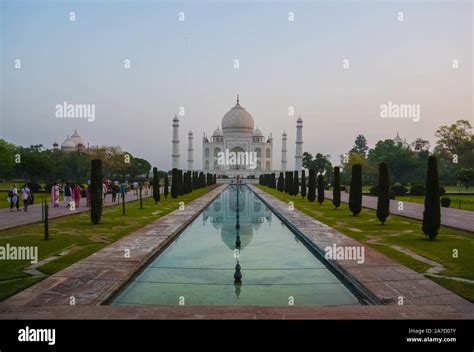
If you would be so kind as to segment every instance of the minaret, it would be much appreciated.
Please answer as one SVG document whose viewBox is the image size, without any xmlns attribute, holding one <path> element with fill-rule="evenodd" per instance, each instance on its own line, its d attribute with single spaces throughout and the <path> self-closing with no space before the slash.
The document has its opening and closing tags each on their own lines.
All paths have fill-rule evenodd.
<svg viewBox="0 0 474 352">
<path fill-rule="evenodd" d="M 193 135 L 192 131 L 189 131 L 188 136 L 188 171 L 192 171 L 193 169 Z"/>
<path fill-rule="evenodd" d="M 297 126 L 296 124 L 297 129 L 296 134 L 296 140 L 295 145 L 296 143 L 295 154 L 295 170 L 300 174 L 302 170 L 302 166 L 303 146 L 303 139 L 302 132 L 303 124 L 302 126 L 303 121 L 300 116 L 299 116 L 297 120 Z"/>
<path fill-rule="evenodd" d="M 287 171 L 287 136 L 286 132 L 283 132 L 282 137 L 281 164 L 281 171 L 283 172 Z"/>
<path fill-rule="evenodd" d="M 180 158 L 179 149 L 179 120 L 176 115 L 173 119 L 173 125 L 172 123 L 173 129 L 172 150 L 172 168 L 175 168 L 179 169 L 180 167 L 180 163 L 179 156 Z"/>
</svg>

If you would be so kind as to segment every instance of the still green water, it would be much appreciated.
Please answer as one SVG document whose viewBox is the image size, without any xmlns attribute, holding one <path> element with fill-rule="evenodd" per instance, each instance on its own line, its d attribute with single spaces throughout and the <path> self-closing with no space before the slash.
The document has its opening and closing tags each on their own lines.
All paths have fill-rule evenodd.
<svg viewBox="0 0 474 352">
<path fill-rule="evenodd" d="M 173 243 L 150 263 L 143 271 L 134 278 L 114 297 L 111 304 L 139 305 L 153 304 L 166 305 L 252 305 L 271 306 L 328 305 L 359 304 L 358 300 L 298 239 L 265 205 L 258 197 L 245 186 L 240 187 L 239 195 L 240 251 L 236 251 L 236 239 L 237 189 L 231 185 L 195 219 Z M 234 285 L 234 275 L 237 257 L 241 266 L 242 285 Z"/>
</svg>

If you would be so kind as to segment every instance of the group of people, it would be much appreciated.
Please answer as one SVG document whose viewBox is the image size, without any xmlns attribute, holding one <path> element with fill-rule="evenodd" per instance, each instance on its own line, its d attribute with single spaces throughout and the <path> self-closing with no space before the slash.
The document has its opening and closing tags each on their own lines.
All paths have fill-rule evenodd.
<svg viewBox="0 0 474 352">
<path fill-rule="evenodd" d="M 66 183 L 63 189 L 59 183 L 55 182 L 51 188 L 51 203 L 53 207 L 59 207 L 60 196 L 60 192 L 63 191 L 64 199 L 65 204 L 66 202 L 66 207 L 70 208 L 73 204 L 77 209 L 80 205 L 81 197 L 81 193 L 82 189 L 78 183 L 74 184 Z M 90 200 L 90 186 L 87 186 L 86 192 L 87 206 L 89 206 Z"/>
<path fill-rule="evenodd" d="M 20 196 L 23 201 L 23 209 L 26 213 L 28 211 L 28 207 L 32 202 L 33 198 L 29 188 L 25 183 L 19 192 L 16 184 L 14 184 L 8 193 L 8 197 L 7 199 L 10 204 L 10 212 L 12 212 L 15 206 L 18 212 L 20 210 Z"/>
<path fill-rule="evenodd" d="M 54 182 L 51 188 L 51 205 L 54 207 L 60 207 L 60 193 L 63 192 L 63 197 L 66 207 L 70 208 L 73 206 L 76 208 L 80 207 L 81 199 L 82 189 L 80 184 L 67 182 L 64 187 L 58 182 Z M 15 207 L 19 212 L 20 208 L 20 196 L 23 201 L 23 210 L 28 212 L 28 206 L 33 202 L 33 196 L 28 187 L 25 183 L 19 191 L 16 184 L 14 184 L 8 193 L 8 197 L 7 199 L 10 204 L 10 211 L 13 211 Z M 117 181 L 104 180 L 102 186 L 103 200 L 105 204 L 106 194 L 111 194 L 113 203 L 117 202 L 117 194 L 123 194 L 125 197 L 129 189 L 128 181 L 120 183 Z M 91 192 L 90 181 L 88 181 L 86 191 L 85 189 L 86 201 L 86 206 L 90 208 Z M 148 195 L 150 188 L 150 182 L 147 180 L 142 183 L 142 189 L 145 195 Z M 135 181 L 132 185 L 134 193 L 138 196 L 139 192 L 139 183 Z"/>
</svg>

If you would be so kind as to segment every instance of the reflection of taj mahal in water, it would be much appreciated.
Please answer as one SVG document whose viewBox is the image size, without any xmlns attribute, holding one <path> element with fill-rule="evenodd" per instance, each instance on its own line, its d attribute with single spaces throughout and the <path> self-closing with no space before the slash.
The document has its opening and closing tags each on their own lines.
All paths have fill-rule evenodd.
<svg viewBox="0 0 474 352">
<path fill-rule="evenodd" d="M 203 211 L 203 222 L 209 221 L 220 233 L 222 241 L 232 250 L 235 248 L 236 234 L 236 230 L 235 223 L 237 211 L 237 187 L 230 186 L 230 192 L 224 192 L 207 208 Z M 258 198 L 255 194 L 246 187 L 240 187 L 239 202 L 239 209 L 241 249 L 244 249 L 251 241 L 254 234 L 265 220 L 271 223 L 272 217 L 272 213 Z"/>
</svg>

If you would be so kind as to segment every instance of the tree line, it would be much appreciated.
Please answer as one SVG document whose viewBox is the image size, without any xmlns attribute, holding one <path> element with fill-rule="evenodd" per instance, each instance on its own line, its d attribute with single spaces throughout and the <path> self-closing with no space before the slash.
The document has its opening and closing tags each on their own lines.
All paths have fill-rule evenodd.
<svg viewBox="0 0 474 352">
<path fill-rule="evenodd" d="M 383 162 L 387 163 L 389 170 L 389 182 L 391 186 L 396 183 L 409 187 L 423 185 L 427 170 L 428 160 L 430 155 L 436 156 L 440 167 L 439 179 L 442 184 L 449 185 L 462 184 L 467 190 L 474 182 L 474 137 L 471 124 L 466 120 L 459 120 L 452 124 L 439 127 L 435 134 L 437 141 L 431 153 L 430 150 L 430 142 L 421 138 L 417 138 L 409 145 L 404 145 L 400 143 L 396 143 L 391 139 L 378 141 L 373 148 L 369 148 L 367 138 L 362 134 L 357 136 L 351 149 L 345 154 L 340 155 L 341 167 L 341 181 L 348 185 L 353 165 L 358 164 L 363 166 L 364 172 L 362 181 L 364 185 L 376 185 L 378 177 L 378 165 Z M 330 156 L 319 153 L 313 155 L 305 151 L 303 155 L 303 167 L 307 169 L 313 169 L 325 175 L 331 184 L 333 179 L 333 164 L 329 161 Z"/>
<path fill-rule="evenodd" d="M 91 171 L 91 161 L 95 159 L 102 159 L 102 173 L 105 178 L 117 180 L 134 179 L 143 175 L 148 175 L 151 169 L 151 165 L 147 160 L 136 157 L 117 146 L 105 146 L 87 149 L 83 151 L 66 152 L 61 150 L 46 149 L 43 145 L 32 145 L 28 147 L 18 146 L 0 139 L 0 179 L 18 179 L 37 182 L 42 181 L 51 182 L 59 180 L 72 180 L 83 181 L 89 179 Z"/>
</svg>

